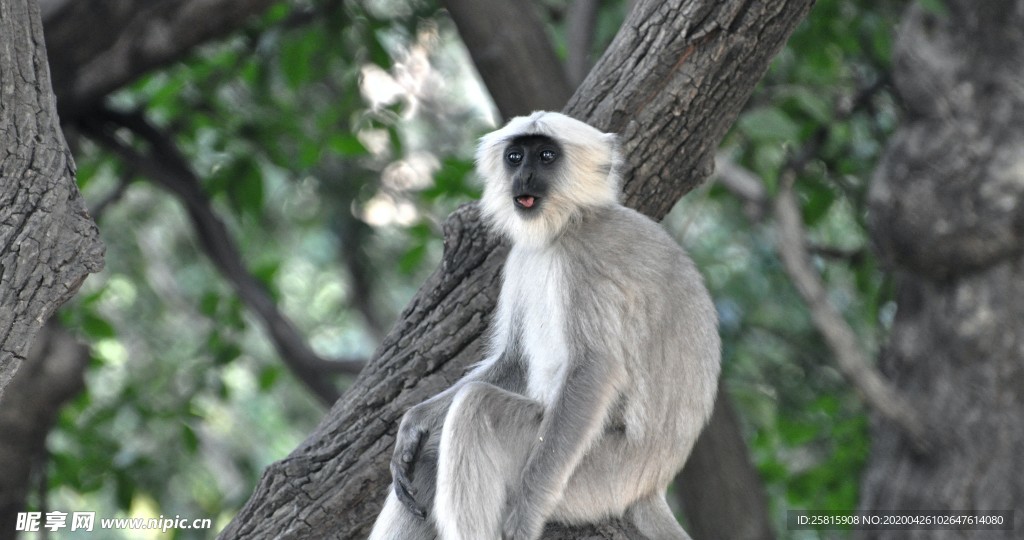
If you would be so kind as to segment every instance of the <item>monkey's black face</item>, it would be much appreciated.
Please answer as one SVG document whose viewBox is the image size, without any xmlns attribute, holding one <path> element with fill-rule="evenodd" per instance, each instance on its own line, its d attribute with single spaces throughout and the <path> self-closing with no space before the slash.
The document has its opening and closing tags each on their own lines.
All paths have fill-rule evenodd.
<svg viewBox="0 0 1024 540">
<path fill-rule="evenodd" d="M 535 216 L 544 204 L 558 169 L 562 150 L 559 144 L 551 138 L 541 135 L 527 135 L 514 138 L 504 151 L 504 163 L 512 181 L 511 190 L 512 202 L 521 216 Z"/>
</svg>

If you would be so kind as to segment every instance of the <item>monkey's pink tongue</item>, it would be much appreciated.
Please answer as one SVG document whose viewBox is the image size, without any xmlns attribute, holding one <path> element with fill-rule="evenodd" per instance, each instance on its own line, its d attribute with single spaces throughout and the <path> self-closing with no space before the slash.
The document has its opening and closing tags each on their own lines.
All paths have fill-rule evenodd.
<svg viewBox="0 0 1024 540">
<path fill-rule="evenodd" d="M 531 208 L 535 202 L 535 197 L 526 195 L 517 197 L 517 201 L 522 207 L 527 208 Z"/>
</svg>

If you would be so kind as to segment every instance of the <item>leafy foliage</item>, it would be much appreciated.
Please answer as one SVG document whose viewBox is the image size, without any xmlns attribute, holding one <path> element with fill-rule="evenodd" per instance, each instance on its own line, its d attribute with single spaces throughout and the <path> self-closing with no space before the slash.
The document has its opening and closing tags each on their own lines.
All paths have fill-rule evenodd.
<svg viewBox="0 0 1024 540">
<path fill-rule="evenodd" d="M 358 3 L 280 4 L 242 35 L 202 48 L 186 62 L 152 73 L 110 100 L 120 110 L 139 110 L 173 138 L 203 182 L 203 188 L 244 253 L 244 263 L 325 357 L 368 357 L 383 331 L 432 267 L 439 253 L 438 218 L 474 194 L 468 141 L 486 125 L 486 111 L 453 101 L 454 92 L 438 82 L 446 71 L 465 79 L 466 64 L 451 60 L 453 29 L 438 21 L 435 6 L 414 6 L 398 18 L 376 13 Z M 223 524 L 247 497 L 262 468 L 298 445 L 322 412 L 283 367 L 245 305 L 207 260 L 181 207 L 174 200 L 85 138 L 76 150 L 81 188 L 92 204 L 111 197 L 98 219 L 108 249 L 107 268 L 64 313 L 63 320 L 91 343 L 95 359 L 88 375 L 88 391 L 64 411 L 51 443 L 50 486 L 55 497 L 66 502 L 87 496 L 100 515 L 137 514 L 158 507 L 162 513 L 214 517 Z M 401 91 L 384 102 L 367 95 L 371 71 Z M 420 133 L 438 119 L 459 122 L 457 130 Z M 353 298 L 367 294 L 377 329 Z M 353 272 L 363 272 L 372 279 L 358 291 Z M 371 224 L 370 211 L 382 205 L 384 217 Z M 405 70 L 421 70 L 410 80 L 400 80 Z M 438 152 L 437 159 L 420 149 L 426 146 Z"/>
<path fill-rule="evenodd" d="M 471 141 L 489 125 L 490 108 L 450 22 L 433 2 L 298 0 L 277 5 L 243 33 L 202 48 L 186 61 L 155 72 L 109 99 L 113 108 L 140 111 L 173 139 L 202 181 L 202 189 L 242 250 L 245 264 L 323 357 L 366 357 L 440 256 L 440 220 L 457 205 L 480 194 L 472 178 Z M 103 149 L 84 138 L 76 150 L 81 188 L 93 205 L 108 199 L 98 221 L 108 249 L 108 267 L 62 316 L 93 346 L 87 391 L 65 410 L 49 442 L 51 507 L 85 505 L 107 515 L 159 513 L 214 517 L 223 525 L 247 497 L 262 468 L 298 445 L 322 412 L 282 364 L 250 311 L 208 260 L 182 206 Z M 832 299 L 870 350 L 878 349 L 892 314 L 891 288 L 866 244 L 864 201 L 870 175 L 899 110 L 887 87 L 893 29 L 903 2 L 821 0 L 782 52 L 723 146 L 724 155 L 760 178 L 769 196 L 776 191 L 779 174 L 805 147 L 814 149 L 797 182 L 803 216 Z M 727 388 L 744 414 L 752 455 L 768 487 L 782 537 L 786 508 L 853 509 L 868 442 L 865 411 L 836 370 L 774 252 L 773 222 L 747 213 L 747 204 L 718 183 L 688 196 L 666 221 L 690 249 L 715 296 L 722 324 Z M 606 47 L 627 11 L 627 1 L 601 3 L 594 52 Z M 564 0 L 543 2 L 556 45 L 564 52 Z"/>
<path fill-rule="evenodd" d="M 769 198 L 776 192 L 780 172 L 812 150 L 795 183 L 815 262 L 830 289 L 830 298 L 857 332 L 867 350 L 875 352 L 883 341 L 893 310 L 891 285 L 872 255 L 865 230 L 865 200 L 871 174 L 885 142 L 896 121 L 897 109 L 888 87 L 891 36 L 903 3 L 818 1 L 811 15 L 789 40 L 724 144 L 724 155 L 762 180 Z M 765 215 L 766 207 L 751 219 L 748 208 L 721 184 L 715 184 L 704 199 L 688 197 L 675 212 L 699 216 L 670 216 L 669 222 L 692 224 L 684 236 L 700 267 L 704 269 L 716 299 L 722 321 L 727 386 L 745 414 L 752 453 L 772 498 L 780 539 L 792 533 L 783 529 L 787 507 L 847 511 L 857 507 L 859 476 L 867 456 L 869 442 L 865 410 L 833 365 L 830 352 L 820 339 L 774 251 L 774 224 Z"/>
</svg>

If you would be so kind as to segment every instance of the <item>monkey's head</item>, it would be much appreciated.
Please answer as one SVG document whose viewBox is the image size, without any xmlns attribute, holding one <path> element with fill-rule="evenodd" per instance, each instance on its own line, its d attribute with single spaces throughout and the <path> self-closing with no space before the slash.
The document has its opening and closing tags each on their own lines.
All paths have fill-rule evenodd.
<svg viewBox="0 0 1024 540">
<path fill-rule="evenodd" d="M 584 123 L 559 113 L 540 111 L 527 116 L 514 118 L 505 127 L 481 137 L 476 154 L 477 169 L 485 184 L 481 202 L 483 214 L 495 229 L 515 242 L 539 246 L 548 243 L 587 208 L 617 203 L 620 189 L 619 170 L 621 162 L 615 135 L 602 132 Z"/>
</svg>

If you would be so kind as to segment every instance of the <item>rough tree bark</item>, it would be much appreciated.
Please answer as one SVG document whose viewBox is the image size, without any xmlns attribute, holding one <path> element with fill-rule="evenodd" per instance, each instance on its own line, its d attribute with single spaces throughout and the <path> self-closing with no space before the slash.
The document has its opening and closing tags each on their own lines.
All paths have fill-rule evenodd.
<svg viewBox="0 0 1024 540">
<path fill-rule="evenodd" d="M 387 466 L 397 420 L 406 409 L 451 384 L 479 355 L 480 339 L 496 299 L 495 285 L 507 249 L 485 233 L 474 205 L 467 205 L 452 215 L 446 224 L 444 257 L 440 267 L 416 295 L 367 368 L 310 437 L 288 457 L 268 467 L 250 501 L 223 533 L 221 538 L 365 538 L 390 481 Z M 814 0 L 715 1 L 707 0 L 650 0 L 639 3 L 603 58 L 578 90 L 565 111 L 606 130 L 621 133 L 631 166 L 626 170 L 625 202 L 659 220 L 683 194 L 703 181 L 711 171 L 714 151 L 774 55 L 811 6 Z M 547 528 L 545 538 L 636 538 L 635 533 L 614 522 L 581 529 Z"/>
<path fill-rule="evenodd" d="M 1024 506 L 1024 342 L 1024 83 L 1024 0 L 945 1 L 946 14 L 929 13 L 913 3 L 900 27 L 894 55 L 894 80 L 909 116 L 892 138 L 875 175 L 870 196 L 871 236 L 899 277 L 897 314 L 889 342 L 882 355 L 882 368 L 929 423 L 944 427 L 945 441 L 927 455 L 917 453 L 903 432 L 890 423 L 877 421 L 872 428 L 872 452 L 862 483 L 861 509 L 950 510 L 1016 510 L 1016 532 L 995 532 L 985 538 L 1019 538 Z M 873 538 L 977 538 L 977 533 L 950 531 L 891 531 L 862 535 Z"/>
<path fill-rule="evenodd" d="M 4 0 L 0 5 L 0 175 L 0 396 L 23 360 L 36 333 L 55 310 L 73 295 L 87 275 L 102 268 L 103 250 L 96 227 L 86 211 L 74 181 L 74 164 L 58 124 L 43 40 L 39 9 L 33 0 Z"/>
</svg>

